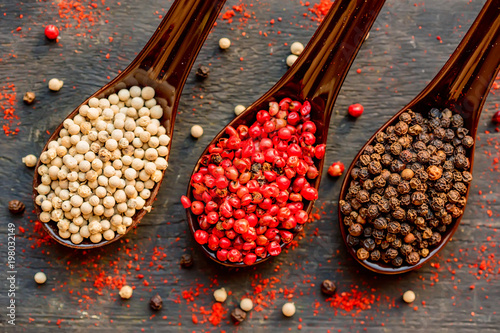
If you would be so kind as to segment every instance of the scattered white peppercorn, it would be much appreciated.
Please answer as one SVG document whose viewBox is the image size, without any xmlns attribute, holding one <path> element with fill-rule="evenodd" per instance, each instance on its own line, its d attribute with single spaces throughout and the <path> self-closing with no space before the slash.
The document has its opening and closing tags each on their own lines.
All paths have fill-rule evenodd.
<svg viewBox="0 0 500 333">
<path fill-rule="evenodd" d="M 58 91 L 62 88 L 63 84 L 63 81 L 56 78 L 53 78 L 49 80 L 48 84 L 48 88 L 52 91 Z"/>
<path fill-rule="evenodd" d="M 119 294 L 122 299 L 129 299 L 132 297 L 133 291 L 132 287 L 125 285 L 120 289 Z"/>
<path fill-rule="evenodd" d="M 289 55 L 286 59 L 286 64 L 290 67 L 292 66 L 297 59 L 299 57 L 296 55 L 293 54 Z"/>
<path fill-rule="evenodd" d="M 37 161 L 37 159 L 35 155 L 31 154 L 28 155 L 22 158 L 22 162 L 28 167 L 34 167 L 36 165 Z"/>
<path fill-rule="evenodd" d="M 132 218 L 139 210 L 143 209 L 149 212 L 152 207 L 145 202 L 151 197 L 152 190 L 162 179 L 164 170 L 168 167 L 167 158 L 170 139 L 159 120 L 163 115 L 163 108 L 155 101 L 155 90 L 151 87 L 134 86 L 128 89 L 123 89 L 105 98 L 90 98 L 87 104 L 80 107 L 77 115 L 72 119 L 66 119 L 57 139 L 48 143 L 47 148 L 40 156 L 41 166 L 36 170 L 40 178 L 40 185 L 36 188 L 38 195 L 35 201 L 41 208 L 40 221 L 46 223 L 55 222 L 59 230 L 59 236 L 78 244 L 84 241 L 98 243 L 104 240 L 110 240 L 125 233 L 132 224 Z M 22 160 L 27 165 L 36 165 L 36 156 L 29 155 Z"/>
<path fill-rule="evenodd" d="M 240 115 L 244 110 L 245 112 L 245 106 L 241 105 L 236 105 L 234 109 L 234 112 L 236 116 Z"/>
<path fill-rule="evenodd" d="M 253 309 L 253 303 L 251 299 L 249 298 L 243 298 L 240 302 L 240 308 L 245 311 L 247 312 Z"/>
<path fill-rule="evenodd" d="M 191 135 L 195 138 L 200 138 L 203 134 L 203 128 L 199 125 L 195 125 L 191 127 Z"/>
<path fill-rule="evenodd" d="M 221 38 L 219 41 L 219 47 L 222 49 L 228 49 L 231 45 L 231 41 L 227 38 Z"/>
<path fill-rule="evenodd" d="M 220 288 L 220 289 L 215 290 L 213 295 L 215 300 L 222 303 L 227 299 L 227 293 L 225 289 L 224 288 Z"/>
<path fill-rule="evenodd" d="M 304 45 L 302 43 L 298 42 L 293 42 L 290 48 L 292 54 L 297 55 L 297 56 L 301 54 L 301 53 L 304 49 Z"/>
<path fill-rule="evenodd" d="M 411 290 L 407 290 L 409 291 L 404 292 L 403 297 L 404 302 L 409 303 L 411 303 L 415 301 L 416 297 L 415 293 Z"/>
<path fill-rule="evenodd" d="M 291 317 L 295 314 L 296 310 L 296 308 L 293 302 L 288 302 L 283 305 L 282 310 L 283 315 L 287 317 Z"/>
<path fill-rule="evenodd" d="M 47 278 L 45 273 L 41 272 L 37 272 L 34 276 L 34 279 L 37 284 L 44 284 L 46 282 Z"/>
</svg>

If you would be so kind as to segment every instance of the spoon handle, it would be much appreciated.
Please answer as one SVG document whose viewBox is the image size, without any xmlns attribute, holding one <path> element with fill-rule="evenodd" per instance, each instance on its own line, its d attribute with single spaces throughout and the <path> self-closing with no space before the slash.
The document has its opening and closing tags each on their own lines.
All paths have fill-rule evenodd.
<svg viewBox="0 0 500 333">
<path fill-rule="evenodd" d="M 198 53 L 213 26 L 216 19 L 226 0 L 176 0 L 146 46 L 138 57 L 139 67 L 147 71 L 150 78 L 161 82 L 166 81 L 180 94 L 180 90 L 183 86 Z"/>
<path fill-rule="evenodd" d="M 477 127 L 484 102 L 494 80 L 500 68 L 500 2 L 496 0 L 488 0 L 465 36 L 445 65 L 426 88 L 414 99 L 414 103 L 425 103 L 430 107 L 437 105 L 450 108 L 461 114 L 471 131 L 471 135 L 475 136 Z"/>
<path fill-rule="evenodd" d="M 386 0 L 339 0 L 334 2 L 329 12 L 298 60 L 280 81 L 277 86 L 301 91 L 302 99 L 308 99 L 317 110 L 324 110 L 323 119 L 318 119 L 328 126 L 333 106 L 339 91 L 353 61 L 367 34 Z"/>
</svg>

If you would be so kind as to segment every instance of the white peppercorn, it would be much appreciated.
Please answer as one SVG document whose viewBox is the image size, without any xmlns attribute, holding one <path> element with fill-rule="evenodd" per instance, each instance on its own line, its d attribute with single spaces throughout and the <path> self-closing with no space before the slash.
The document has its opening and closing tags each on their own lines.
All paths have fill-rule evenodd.
<svg viewBox="0 0 500 333">
<path fill-rule="evenodd" d="M 44 284 L 46 282 L 47 278 L 45 273 L 41 272 L 37 272 L 34 276 L 34 279 L 37 284 Z"/>
<path fill-rule="evenodd" d="M 290 302 L 288 302 L 284 304 L 282 308 L 282 313 L 287 317 L 291 317 L 295 314 L 296 310 L 294 303 Z"/>
<path fill-rule="evenodd" d="M 200 138 L 203 134 L 203 128 L 199 125 L 195 125 L 191 127 L 191 135 L 195 138 Z"/>
<path fill-rule="evenodd" d="M 130 286 L 126 285 L 120 289 L 119 294 L 122 299 L 129 299 L 131 298 L 133 293 L 133 289 Z"/>
<path fill-rule="evenodd" d="M 58 91 L 62 88 L 63 84 L 63 81 L 56 78 L 53 78 L 49 80 L 48 84 L 48 88 L 52 91 Z"/>
<path fill-rule="evenodd" d="M 28 167 L 34 167 L 36 165 L 37 161 L 37 159 L 35 155 L 31 154 L 28 155 L 22 158 L 22 162 Z"/>
<path fill-rule="evenodd" d="M 231 45 L 231 41 L 227 38 L 224 37 L 219 40 L 219 47 L 222 49 L 228 49 Z"/>
<path fill-rule="evenodd" d="M 237 117 L 239 115 L 245 111 L 246 107 L 242 105 L 236 105 L 234 109 L 234 112 Z"/>
</svg>

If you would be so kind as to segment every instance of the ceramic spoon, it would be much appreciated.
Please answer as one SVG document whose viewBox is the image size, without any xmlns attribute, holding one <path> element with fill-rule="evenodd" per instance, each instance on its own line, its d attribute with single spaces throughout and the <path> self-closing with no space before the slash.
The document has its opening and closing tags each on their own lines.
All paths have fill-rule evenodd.
<svg viewBox="0 0 500 333">
<path fill-rule="evenodd" d="M 337 0 L 334 4 L 309 43 L 295 63 L 290 69 L 272 88 L 227 125 L 236 128 L 241 124 L 250 125 L 255 121 L 256 113 L 262 109 L 267 109 L 270 101 L 277 101 L 288 96 L 293 100 L 308 101 L 312 104 L 311 120 L 315 122 L 317 128 L 316 135 L 316 144 L 326 143 L 330 120 L 333 106 L 345 77 L 360 47 L 383 5 L 386 0 Z M 242 267 L 247 265 L 241 263 L 223 262 L 217 259 L 216 254 L 203 244 L 202 251 L 216 262 L 228 266 Z M 187 222 L 193 235 L 199 227 L 196 216 L 187 208 Z M 323 165 L 323 158 L 316 163 L 319 173 L 312 186 L 319 187 Z M 304 201 L 304 210 L 310 213 L 314 203 L 310 201 Z M 211 144 L 215 143 L 222 137 L 226 136 L 224 129 L 212 140 Z M 188 186 L 188 198 L 193 199 L 191 186 Z M 262 262 L 270 257 L 268 254 L 265 258 L 258 258 L 255 264 Z M 194 169 L 193 173 L 200 169 L 201 157 Z M 208 146 L 201 156 L 207 155 Z"/>
<path fill-rule="evenodd" d="M 93 97 L 102 98 L 117 92 L 121 89 L 136 85 L 153 87 L 156 93 L 157 102 L 162 106 L 164 113 L 160 122 L 167 130 L 167 136 L 172 137 L 176 113 L 181 93 L 187 77 L 198 53 L 226 0 L 176 0 L 172 5 L 169 11 L 145 47 L 126 69 L 114 79 L 85 100 L 81 105 L 87 104 L 89 99 Z M 51 221 L 43 224 L 44 229 L 58 242 L 66 246 L 79 249 L 89 249 L 106 245 L 120 239 L 123 235 L 117 235 L 111 240 L 103 240 L 95 244 L 86 239 L 80 244 L 75 244 L 70 241 L 59 236 L 58 229 L 55 222 Z M 146 210 L 140 210 L 133 217 L 133 224 L 126 229 L 128 233 L 146 214 Z M 151 195 L 144 206 L 152 206 L 161 184 L 161 180 L 151 191 Z M 60 130 L 64 127 L 62 122 L 50 137 L 43 151 L 47 150 L 48 142 L 58 138 Z M 35 189 L 41 182 L 40 176 L 35 172 L 33 187 L 33 199 L 38 195 Z M 80 105 L 67 118 L 73 118 L 78 112 Z M 38 215 L 42 212 L 36 203 L 35 208 Z M 35 170 L 42 164 L 39 160 Z M 171 140 L 168 146 L 170 151 Z"/>
<path fill-rule="evenodd" d="M 464 127 L 469 130 L 469 135 L 475 138 L 482 108 L 491 86 L 500 68 L 500 8 L 498 0 L 488 0 L 473 24 L 455 51 L 447 62 L 432 81 L 407 105 L 397 113 L 374 134 L 356 156 L 346 174 L 340 193 L 340 199 L 345 198 L 352 179 L 350 175 L 355 163 L 359 158 L 365 147 L 373 142 L 377 133 L 396 123 L 400 114 L 410 109 L 425 116 L 431 108 L 443 109 L 447 108 L 460 114 L 464 119 Z M 385 274 L 395 274 L 410 271 L 418 268 L 435 256 L 449 241 L 459 225 L 461 218 L 456 219 L 442 237 L 440 244 L 430 252 L 426 258 L 422 258 L 417 265 L 411 266 L 407 264 L 397 268 L 388 265 L 381 261 L 375 263 L 367 260 L 359 260 L 353 248 L 347 245 L 347 232 L 343 222 L 343 217 L 339 208 L 339 220 L 342 236 L 349 252 L 363 266 L 375 272 Z M 469 149 L 470 172 L 472 172 L 474 152 L 474 146 Z M 469 191 L 467 190 L 466 199 Z"/>
</svg>

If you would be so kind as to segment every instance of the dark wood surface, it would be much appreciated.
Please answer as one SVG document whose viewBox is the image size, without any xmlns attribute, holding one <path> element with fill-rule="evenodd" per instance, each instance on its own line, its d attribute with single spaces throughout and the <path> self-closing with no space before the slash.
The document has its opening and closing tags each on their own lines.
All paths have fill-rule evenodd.
<svg viewBox="0 0 500 333">
<path fill-rule="evenodd" d="M 367 271 L 350 258 L 340 236 L 336 212 L 341 180 L 323 176 L 317 208 L 320 218 L 308 226 L 297 248 L 288 250 L 279 257 L 249 269 L 231 270 L 218 266 L 202 255 L 188 231 L 185 214 L 179 199 L 185 192 L 191 170 L 206 145 L 234 116 L 233 109 L 236 104 L 248 105 L 269 89 L 287 70 L 285 59 L 292 41 L 307 43 L 317 25 L 308 9 L 319 1 L 312 0 L 308 8 L 297 1 L 228 1 L 225 11 L 242 4 L 250 18 L 237 11 L 232 23 L 220 19 L 201 51 L 195 64 L 210 64 L 211 74 L 204 82 L 196 80 L 193 70 L 184 89 L 174 134 L 169 168 L 153 209 L 133 232 L 114 244 L 88 252 L 69 249 L 50 241 L 34 221 L 31 187 L 33 172 L 21 163 L 21 158 L 30 153 L 38 155 L 49 134 L 69 112 L 127 65 L 146 43 L 170 5 L 172 1 L 82 1 L 84 17 L 78 27 L 74 8 L 67 14 L 58 10 L 70 0 L 17 3 L 13 1 L 0 1 L 0 88 L 15 84 L 16 93 L 15 114 L 19 116 L 12 126 L 20 129 L 16 136 L 0 135 L 0 242 L 2 267 L 0 301 L 2 331 L 46 332 L 50 330 L 139 332 L 144 331 L 212 332 L 229 331 L 255 332 L 279 331 L 330 332 L 368 331 L 497 332 L 499 324 L 498 290 L 500 267 L 498 165 L 500 140 L 490 119 L 500 100 L 495 89 L 488 97 L 480 123 L 472 188 L 464 218 L 453 239 L 437 258 L 417 271 L 399 276 L 386 277 Z M 325 166 L 339 160 L 348 166 L 357 151 L 374 131 L 418 93 L 439 70 L 467 30 L 485 1 L 459 0 L 413 2 L 392 0 L 387 2 L 353 65 L 337 101 L 331 125 Z M 7 223 L 16 224 L 16 327 L 7 324 L 8 289 L 7 272 Z M 319 292 L 319 284 L 326 278 L 336 281 L 339 295 L 346 293 L 344 307 L 355 298 L 352 294 L 354 288 L 365 298 L 373 294 L 374 300 L 369 309 L 347 311 L 332 304 Z M 244 295 L 265 299 L 262 311 L 252 311 L 246 321 L 236 328 L 229 321 L 229 313 Z M 213 326 L 199 308 L 210 309 L 213 303 L 212 292 L 221 285 L 232 292 L 224 306 L 228 311 L 219 325 Z M 135 290 L 131 300 L 121 301 L 113 284 L 100 284 L 101 277 L 124 278 Z M 63 29 L 59 43 L 48 42 L 43 35 L 43 27 L 53 22 Z M 12 216 L 6 205 L 12 199 L 20 199 L 27 204 L 25 215 Z M 356 102 L 364 104 L 365 114 L 355 121 L 346 116 L 347 105 Z M 280 308 L 289 296 L 295 303 L 298 313 L 292 318 L 283 318 Z M 148 299 L 157 292 L 164 298 L 164 308 L 156 313 L 149 309 Z M 180 255 L 188 252 L 193 254 L 196 264 L 189 270 L 179 268 Z M 48 92 L 47 83 L 52 76 L 64 80 L 64 87 L 57 93 Z M 416 292 L 417 299 L 411 306 L 401 302 L 401 294 L 409 288 Z M 188 131 L 193 124 L 201 124 L 205 132 L 199 140 L 192 139 Z M 38 100 L 31 106 L 22 104 L 22 95 L 29 90 L 35 91 Z M 37 286 L 32 275 L 42 270 L 48 275 L 47 284 Z M 220 51 L 217 40 L 222 37 L 231 38 L 232 46 L 228 51 Z M 194 301 L 185 299 L 192 291 Z M 1 96 L 0 105 L 5 106 L 6 100 Z M 193 314 L 200 322 L 194 325 Z M 256 295 L 259 284 L 263 291 Z"/>
</svg>

